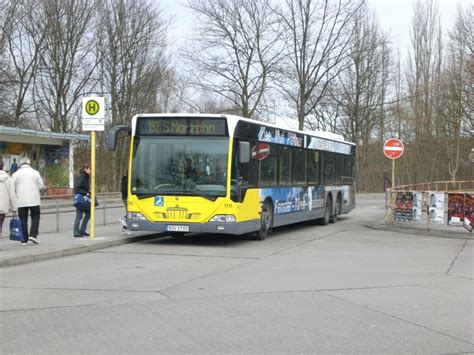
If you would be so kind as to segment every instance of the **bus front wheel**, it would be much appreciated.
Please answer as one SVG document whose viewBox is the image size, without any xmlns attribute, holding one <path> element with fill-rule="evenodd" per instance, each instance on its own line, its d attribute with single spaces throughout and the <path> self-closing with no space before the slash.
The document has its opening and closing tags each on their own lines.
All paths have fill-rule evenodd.
<svg viewBox="0 0 474 355">
<path fill-rule="evenodd" d="M 273 213 L 272 204 L 268 201 L 267 201 L 263 204 L 261 214 L 261 225 L 259 230 L 255 234 L 255 239 L 258 240 L 264 240 L 270 232 L 273 224 Z"/>
</svg>

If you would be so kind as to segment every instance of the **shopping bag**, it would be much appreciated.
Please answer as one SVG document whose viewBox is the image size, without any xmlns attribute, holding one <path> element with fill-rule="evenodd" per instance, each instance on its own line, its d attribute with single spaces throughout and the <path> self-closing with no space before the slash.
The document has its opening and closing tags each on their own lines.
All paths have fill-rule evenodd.
<svg viewBox="0 0 474 355">
<path fill-rule="evenodd" d="M 22 241 L 25 239 L 24 238 L 21 221 L 14 215 L 10 222 L 10 240 L 18 241 Z"/>
</svg>

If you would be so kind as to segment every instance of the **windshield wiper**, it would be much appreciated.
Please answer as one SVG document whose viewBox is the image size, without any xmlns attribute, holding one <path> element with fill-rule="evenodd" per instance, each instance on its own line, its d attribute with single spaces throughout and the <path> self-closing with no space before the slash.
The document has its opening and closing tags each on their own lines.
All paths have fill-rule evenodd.
<svg viewBox="0 0 474 355">
<path fill-rule="evenodd" d="M 136 195 L 138 199 L 143 199 L 153 197 L 158 195 L 155 193 L 151 194 L 153 193 L 142 193 L 144 194 L 136 193 L 138 194 L 134 194 Z"/>
<path fill-rule="evenodd" d="M 224 197 L 222 196 L 215 196 L 203 194 L 204 193 L 197 191 L 199 190 L 181 190 L 177 191 L 173 191 L 168 193 L 178 196 L 197 196 L 202 197 L 210 201 L 214 201 L 217 200 L 218 197 Z"/>
<path fill-rule="evenodd" d="M 215 201 L 217 198 L 222 196 L 213 196 L 204 194 L 196 190 L 185 190 L 181 192 L 184 195 L 193 196 L 193 195 L 205 198 L 211 201 Z"/>
</svg>

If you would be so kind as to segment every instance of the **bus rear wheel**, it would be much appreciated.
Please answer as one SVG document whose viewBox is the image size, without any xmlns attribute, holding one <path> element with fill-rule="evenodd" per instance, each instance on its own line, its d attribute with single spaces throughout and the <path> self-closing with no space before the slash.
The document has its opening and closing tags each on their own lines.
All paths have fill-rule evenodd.
<svg viewBox="0 0 474 355">
<path fill-rule="evenodd" d="M 255 239 L 258 240 L 264 240 L 271 231 L 273 223 L 273 211 L 272 204 L 268 201 L 267 201 L 263 204 L 261 214 L 261 223 L 260 230 L 255 233 Z"/>
<path fill-rule="evenodd" d="M 340 196 L 339 195 L 336 201 L 336 205 L 335 208 L 334 215 L 331 216 L 329 220 L 331 224 L 332 223 L 336 223 L 338 219 L 338 215 L 341 213 L 341 209 L 342 203 Z"/>
<path fill-rule="evenodd" d="M 317 220 L 316 219 L 317 224 L 322 225 L 328 225 L 330 221 L 331 217 L 332 207 L 332 201 L 329 197 L 326 202 L 325 209 L 324 217 Z"/>
</svg>

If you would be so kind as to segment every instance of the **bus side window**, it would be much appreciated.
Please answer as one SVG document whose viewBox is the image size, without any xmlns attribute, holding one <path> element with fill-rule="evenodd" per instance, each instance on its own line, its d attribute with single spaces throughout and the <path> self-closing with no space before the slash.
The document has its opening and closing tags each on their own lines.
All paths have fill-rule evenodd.
<svg viewBox="0 0 474 355">
<path fill-rule="evenodd" d="M 302 149 L 294 148 L 292 152 L 292 169 L 293 173 L 292 176 L 293 180 L 293 184 L 299 185 L 306 184 L 306 152 Z"/>
<path fill-rule="evenodd" d="M 327 185 L 333 185 L 335 181 L 334 177 L 335 173 L 335 166 L 334 153 L 324 152 L 324 158 L 323 156 L 324 162 L 324 184 Z"/>
<path fill-rule="evenodd" d="M 341 154 L 334 154 L 335 160 L 335 183 L 338 184 L 342 184 L 344 183 L 343 179 L 345 175 L 344 172 L 344 156 Z"/>
<path fill-rule="evenodd" d="M 278 184 L 281 185 L 286 186 L 291 184 L 291 171 L 292 173 L 291 166 L 291 148 L 287 146 L 279 146 L 278 149 Z"/>
<path fill-rule="evenodd" d="M 277 148 L 274 144 L 270 144 L 270 151 L 269 155 L 262 160 L 258 160 L 259 174 L 259 186 L 274 186 L 277 182 L 277 157 L 276 152 Z"/>
<path fill-rule="evenodd" d="M 309 150 L 307 156 L 307 174 L 308 184 L 311 185 L 319 185 L 320 183 L 320 152 L 318 151 L 313 150 Z"/>
<path fill-rule="evenodd" d="M 248 184 L 249 187 L 256 187 L 256 163 L 255 159 L 251 158 L 250 162 L 242 164 L 238 163 L 239 159 L 238 154 L 238 140 L 235 140 L 234 149 L 234 156 L 232 160 L 232 179 L 238 181 L 242 181 Z M 255 144 L 254 142 L 249 142 L 252 148 Z"/>
</svg>

